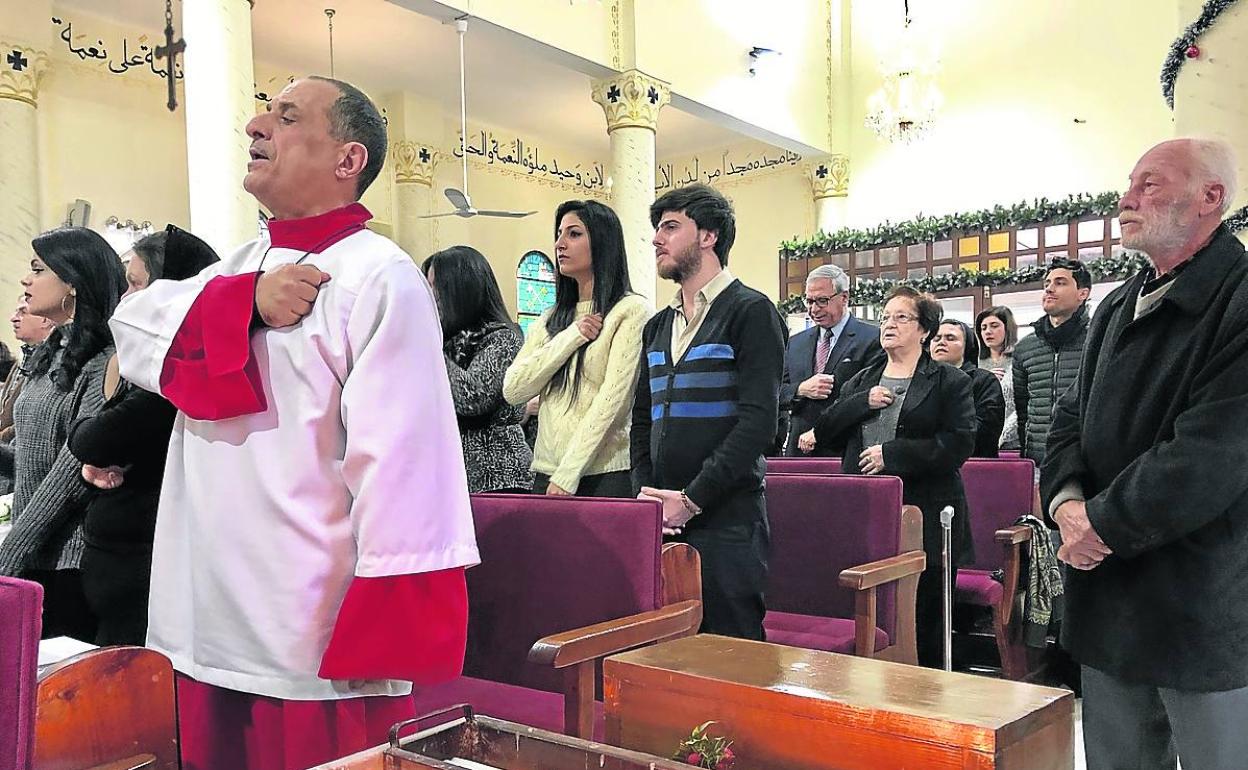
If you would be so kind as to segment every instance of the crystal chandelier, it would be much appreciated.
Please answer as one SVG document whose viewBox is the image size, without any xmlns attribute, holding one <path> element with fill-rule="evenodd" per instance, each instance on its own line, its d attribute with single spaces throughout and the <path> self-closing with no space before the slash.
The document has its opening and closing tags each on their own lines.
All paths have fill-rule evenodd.
<svg viewBox="0 0 1248 770">
<path fill-rule="evenodd" d="M 912 32 L 908 0 L 904 1 L 904 24 L 891 57 L 882 63 L 884 82 L 868 99 L 865 125 L 881 138 L 890 142 L 909 143 L 925 135 L 932 126 L 943 99 L 935 83 L 936 57 L 930 52 L 922 51 Z"/>
</svg>

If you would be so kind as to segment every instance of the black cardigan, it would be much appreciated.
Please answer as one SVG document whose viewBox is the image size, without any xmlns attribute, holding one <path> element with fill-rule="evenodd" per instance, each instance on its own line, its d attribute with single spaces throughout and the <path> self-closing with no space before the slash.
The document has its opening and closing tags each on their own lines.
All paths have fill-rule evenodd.
<svg viewBox="0 0 1248 770">
<path fill-rule="evenodd" d="M 959 469 L 975 448 L 976 418 L 970 376 L 950 365 L 933 361 L 925 352 L 917 365 L 899 416 L 895 439 L 882 445 L 885 474 L 903 478 L 903 503 L 917 506 L 923 513 L 924 547 L 930 563 L 939 566 L 940 538 L 939 511 L 949 504 L 955 507 L 953 534 L 956 562 L 971 562 L 973 554 L 965 495 Z M 860 475 L 859 458 L 863 448 L 861 425 L 877 413 L 868 403 L 869 390 L 879 384 L 887 362 L 883 360 L 853 376 L 842 388 L 840 397 L 815 422 L 816 443 L 842 443 L 846 446 L 841 467 L 846 474 Z"/>
<path fill-rule="evenodd" d="M 671 328 L 675 311 L 671 306 L 660 311 L 645 326 L 632 419 L 630 446 L 634 487 L 649 486 L 686 491 L 690 499 L 705 510 L 688 524 L 690 529 L 748 524 L 764 516 L 762 493 L 765 468 L 764 455 L 773 444 L 777 423 L 778 401 L 785 349 L 785 334 L 772 300 L 735 280 L 713 301 L 699 330 L 679 361 L 671 361 Z"/>
<path fill-rule="evenodd" d="M 89 544 L 111 547 L 151 547 L 158 503 L 170 436 L 177 409 L 162 397 L 123 382 L 120 388 L 96 415 L 78 420 L 70 428 L 67 444 L 72 454 L 85 464 L 101 467 L 117 466 L 127 468 L 123 485 L 114 489 L 100 491 L 89 505 L 84 526 L 84 536 Z"/>
</svg>

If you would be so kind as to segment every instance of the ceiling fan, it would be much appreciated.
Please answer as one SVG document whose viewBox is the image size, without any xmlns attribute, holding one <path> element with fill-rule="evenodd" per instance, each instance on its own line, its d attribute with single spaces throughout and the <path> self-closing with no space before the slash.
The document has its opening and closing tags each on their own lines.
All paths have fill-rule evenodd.
<svg viewBox="0 0 1248 770">
<path fill-rule="evenodd" d="M 537 211 L 527 211 L 481 210 L 474 208 L 468 193 L 467 171 L 468 165 L 466 141 L 467 133 L 466 110 L 466 95 L 464 53 L 464 40 L 468 25 L 468 16 L 463 16 L 455 20 L 459 46 L 459 58 L 461 117 L 461 153 L 463 180 L 463 191 L 448 187 L 443 192 L 455 209 L 455 211 L 426 215 L 419 218 L 432 218 L 454 216 L 469 218 L 476 216 L 484 216 L 510 218 L 522 218 L 533 214 Z"/>
</svg>

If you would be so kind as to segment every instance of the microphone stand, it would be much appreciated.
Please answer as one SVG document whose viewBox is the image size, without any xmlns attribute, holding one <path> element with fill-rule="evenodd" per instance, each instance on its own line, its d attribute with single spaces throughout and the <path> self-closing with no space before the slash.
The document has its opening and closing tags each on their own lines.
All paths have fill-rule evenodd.
<svg viewBox="0 0 1248 770">
<path fill-rule="evenodd" d="M 951 506 L 946 506 L 940 513 L 940 522 L 942 530 L 942 593 L 944 662 L 944 671 L 952 671 L 952 595 L 953 591 L 952 580 L 951 527 L 955 509 Z"/>
</svg>

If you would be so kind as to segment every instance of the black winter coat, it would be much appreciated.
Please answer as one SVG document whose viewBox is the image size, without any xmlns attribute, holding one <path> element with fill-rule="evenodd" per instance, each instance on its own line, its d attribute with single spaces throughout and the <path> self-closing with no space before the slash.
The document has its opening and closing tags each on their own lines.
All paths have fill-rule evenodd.
<svg viewBox="0 0 1248 770">
<path fill-rule="evenodd" d="M 965 495 L 959 470 L 974 448 L 976 420 L 970 377 L 953 366 L 931 360 L 925 352 L 917 367 L 902 405 L 895 439 L 883 444 L 884 474 L 899 476 L 903 482 L 903 503 L 917 506 L 923 513 L 923 540 L 929 566 L 940 564 L 941 545 L 940 510 L 949 504 L 955 507 L 952 536 L 956 564 L 970 563 L 974 554 Z M 859 456 L 864 449 L 861 426 L 877 413 L 868 404 L 869 389 L 879 384 L 887 361 L 882 360 L 847 380 L 837 401 L 821 414 L 815 425 L 817 443 L 836 442 L 845 445 L 842 468 L 845 474 L 859 475 Z"/>
<path fill-rule="evenodd" d="M 1066 322 L 1055 328 L 1046 315 L 1032 325 L 1035 331 L 1016 345 L 1013 361 L 1013 386 L 1022 456 L 1035 460 L 1038 467 L 1043 463 L 1046 437 L 1050 426 L 1052 409 L 1061 396 L 1074 382 L 1078 374 L 1089 323 L 1089 314 L 1085 303 Z"/>
<path fill-rule="evenodd" d="M 1248 259 L 1240 242 L 1224 228 L 1175 278 L 1167 294 L 1139 319 L 1133 318 L 1145 273 L 1133 277 L 1107 297 L 1091 322 L 1080 382 L 1063 397 L 1055 411 L 1041 483 L 1045 509 L 1058 491 L 1071 480 L 1081 483 L 1092 527 L 1114 552 L 1092 571 L 1067 570 L 1063 644 L 1079 662 L 1129 681 L 1189 691 L 1218 691 L 1248 686 L 1248 468 Z"/>
</svg>

